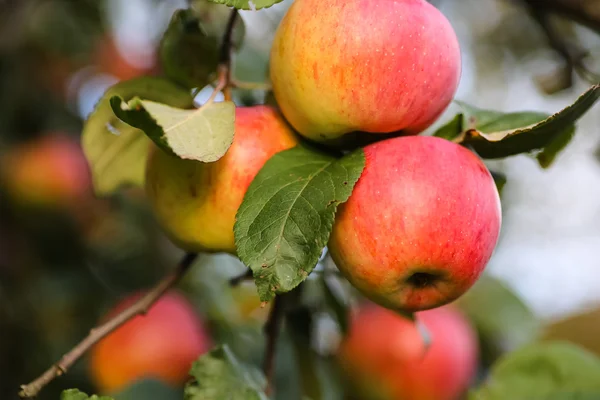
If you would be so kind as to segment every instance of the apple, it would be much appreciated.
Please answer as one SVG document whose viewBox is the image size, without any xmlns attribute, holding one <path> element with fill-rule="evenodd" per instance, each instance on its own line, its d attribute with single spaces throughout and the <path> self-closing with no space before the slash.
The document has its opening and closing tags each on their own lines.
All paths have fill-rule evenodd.
<svg viewBox="0 0 600 400">
<path fill-rule="evenodd" d="M 498 240 L 501 226 L 501 207 L 499 195 L 491 175 L 483 162 L 472 152 L 464 147 L 441 138 L 430 136 L 406 136 L 381 141 L 364 147 L 366 162 L 364 170 L 347 202 L 339 206 L 328 245 L 333 260 L 343 275 L 367 298 L 385 307 L 399 311 L 412 312 L 438 307 L 457 299 L 476 282 L 492 255 Z"/>
<path fill-rule="evenodd" d="M 348 333 L 342 340 L 338 349 L 337 358 L 342 374 L 365 400 L 398 400 L 402 399 L 419 400 L 457 400 L 468 388 L 477 371 L 479 356 L 477 336 L 469 321 L 452 305 L 416 313 L 416 318 L 426 329 L 430 337 L 430 344 L 426 345 L 423 336 L 414 322 L 388 309 L 372 304 L 367 304 L 360 307 L 352 317 Z"/>
<path fill-rule="evenodd" d="M 274 95 L 285 117 L 298 132 L 309 139 L 321 142 L 332 141 L 352 132 L 389 133 L 401 131 L 406 134 L 419 133 L 431 125 L 450 103 L 457 89 L 461 72 L 461 54 L 456 34 L 446 17 L 436 8 L 424 0 L 295 0 L 287 11 L 276 31 L 270 55 L 270 75 Z"/>
<path fill-rule="evenodd" d="M 220 252 L 235 254 L 236 250 L 233 228 L 237 211 L 251 182 L 267 160 L 278 152 L 294 147 L 298 142 L 298 138 L 280 114 L 272 107 L 260 105 L 249 107 L 237 107 L 235 118 L 235 135 L 232 145 L 221 159 L 212 163 L 203 163 L 190 160 L 182 160 L 153 146 L 149 156 L 146 175 L 146 190 L 151 206 L 158 221 L 169 238 L 177 245 L 186 251 L 215 253 Z"/>
<path fill-rule="evenodd" d="M 155 55 L 151 55 L 147 61 L 138 55 L 138 63 L 143 63 L 148 65 L 134 65 L 126 58 L 118 47 L 117 42 L 117 38 L 107 34 L 100 38 L 94 50 L 93 57 L 93 62 L 98 68 L 100 72 L 109 74 L 115 77 L 120 81 L 126 81 L 140 76 L 151 75 L 155 72 L 157 64 Z"/>
<path fill-rule="evenodd" d="M 17 205 L 26 207 L 60 209 L 67 209 L 80 205 L 82 200 L 93 197 L 91 177 L 88 164 L 78 140 L 62 132 L 46 132 L 37 137 L 18 144 L 3 154 L 0 160 L 0 179 L 9 198 Z"/>
<path fill-rule="evenodd" d="M 103 393 L 113 393 L 118 392 L 137 380 L 148 378 L 157 379 L 168 385 L 177 386 L 182 385 L 189 378 L 188 374 L 193 362 L 212 347 L 213 342 L 204 323 L 193 307 L 183 295 L 178 292 L 171 290 L 161 297 L 149 310 L 147 314 L 137 316 L 114 331 L 92 348 L 89 369 L 92 380 Z M 140 292 L 127 297 L 107 314 L 107 318 L 114 316 L 139 298 Z"/>
</svg>

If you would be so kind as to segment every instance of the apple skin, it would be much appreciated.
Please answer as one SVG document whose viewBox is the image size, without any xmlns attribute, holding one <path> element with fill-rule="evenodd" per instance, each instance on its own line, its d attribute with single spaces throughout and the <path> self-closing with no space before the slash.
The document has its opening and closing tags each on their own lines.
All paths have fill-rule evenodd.
<svg viewBox="0 0 600 400">
<path fill-rule="evenodd" d="M 457 400 L 466 390 L 477 372 L 479 356 L 478 341 L 476 332 L 467 319 L 452 305 L 416 313 L 416 319 L 427 329 L 431 342 L 428 347 L 414 322 L 388 309 L 372 304 L 361 306 L 351 320 L 350 330 L 340 344 L 337 356 L 342 373 L 362 396 L 366 400 L 399 400 L 403 399 L 418 400 Z"/>
<path fill-rule="evenodd" d="M 80 206 L 82 201 L 93 197 L 91 176 L 88 164 L 80 144 L 77 140 L 62 132 L 47 132 L 38 137 L 17 145 L 0 158 L 0 179 L 8 195 L 15 204 L 27 208 L 31 207 L 35 208 L 68 210 L 73 207 Z"/>
<path fill-rule="evenodd" d="M 144 316 L 140 315 L 127 322 L 97 344 L 91 349 L 89 369 L 92 380 L 103 393 L 115 393 L 123 389 L 138 379 L 153 378 L 173 386 L 182 385 L 189 377 L 189 371 L 193 362 L 212 347 L 213 341 L 204 323 L 193 307 L 181 293 L 172 290 L 161 297 Z M 113 316 L 137 300 L 142 293 L 136 293 L 129 296 L 118 304 L 107 314 L 107 318 Z"/>
<path fill-rule="evenodd" d="M 349 199 L 338 210 L 328 245 L 333 260 L 344 276 L 367 298 L 385 307 L 404 312 L 414 312 L 438 307 L 457 299 L 476 282 L 492 255 L 498 240 L 501 226 L 501 207 L 499 195 L 492 177 L 485 165 L 474 153 L 459 145 L 444 139 L 430 136 L 407 136 L 377 142 L 364 148 L 366 160 L 365 167 Z"/>
<path fill-rule="evenodd" d="M 186 251 L 199 252 L 223 252 L 235 254 L 236 250 L 233 228 L 237 211 L 250 184 L 265 162 L 276 153 L 294 147 L 299 139 L 275 108 L 262 106 L 236 107 L 234 140 L 226 154 L 216 162 L 206 163 L 180 159 L 160 150 L 156 146 L 152 148 L 147 164 L 146 189 L 151 205 L 159 223 L 173 242 Z"/>
<path fill-rule="evenodd" d="M 289 8 L 276 31 L 270 55 L 270 74 L 274 95 L 285 117 L 301 135 L 319 142 L 328 142 L 354 131 L 374 133 L 388 133 L 401 131 L 406 134 L 416 134 L 430 126 L 449 105 L 457 89 L 462 68 L 459 44 L 455 32 L 446 17 L 432 5 L 423 0 L 295 0 Z"/>
</svg>

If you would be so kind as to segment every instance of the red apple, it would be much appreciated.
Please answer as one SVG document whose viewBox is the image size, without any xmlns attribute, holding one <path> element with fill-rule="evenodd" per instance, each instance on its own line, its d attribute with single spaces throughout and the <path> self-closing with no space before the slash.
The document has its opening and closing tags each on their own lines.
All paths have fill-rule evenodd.
<svg viewBox="0 0 600 400">
<path fill-rule="evenodd" d="M 153 378 L 174 386 L 183 384 L 189 378 L 188 374 L 193 362 L 201 355 L 211 349 L 212 341 L 202 320 L 184 296 L 172 290 L 159 299 L 150 309 L 146 315 L 137 316 L 120 327 L 93 347 L 91 352 L 90 373 L 94 382 L 103 393 L 113 393 L 123 389 L 134 381 L 144 378 Z M 114 316 L 139 298 L 140 293 L 128 297 L 107 314 L 107 318 Z"/>
<path fill-rule="evenodd" d="M 233 229 L 237 211 L 251 182 L 267 160 L 278 152 L 294 147 L 298 142 L 298 138 L 275 109 L 267 106 L 236 107 L 234 140 L 226 154 L 216 162 L 206 163 L 180 159 L 165 152 L 154 146 L 148 160 L 146 180 L 146 191 L 157 220 L 174 243 L 186 251 L 227 252 L 235 255 L 236 249 Z"/>
<path fill-rule="evenodd" d="M 317 141 L 328 141 L 354 131 L 377 133 L 397 132 L 418 133 L 432 124 L 450 103 L 457 89 L 461 72 L 461 58 L 458 40 L 450 23 L 440 11 L 424 0 L 295 0 L 283 18 L 275 34 L 270 61 L 270 75 L 275 97 L 285 117 L 300 134 Z"/>
<path fill-rule="evenodd" d="M 66 209 L 80 205 L 82 200 L 92 197 L 92 189 L 91 176 L 86 158 L 78 141 L 63 133 L 53 132 L 41 136 L 18 145 L 7 152 L 0 159 L 0 178 L 8 195 L 17 205 L 29 207 L 57 208 Z"/>
<path fill-rule="evenodd" d="M 401 311 L 413 312 L 437 307 L 457 299 L 473 285 L 490 259 L 498 239 L 501 225 L 501 204 L 493 178 L 484 164 L 475 154 L 464 147 L 441 138 L 426 136 L 407 136 L 381 141 L 365 147 L 366 165 L 348 201 L 341 205 L 337 213 L 329 243 L 330 255 L 340 270 L 352 284 L 368 298 L 385 307 Z"/>
<path fill-rule="evenodd" d="M 451 306 L 416 313 L 417 320 L 422 323 L 430 336 L 431 344 L 426 347 L 423 337 L 415 323 L 392 311 L 376 305 L 367 305 L 361 307 L 353 317 L 347 336 L 341 342 L 338 353 L 338 358 L 342 372 L 352 385 L 365 399 L 390 400 L 456 400 L 465 392 L 477 371 L 478 355 L 478 343 L 476 333 L 466 318 Z"/>
</svg>

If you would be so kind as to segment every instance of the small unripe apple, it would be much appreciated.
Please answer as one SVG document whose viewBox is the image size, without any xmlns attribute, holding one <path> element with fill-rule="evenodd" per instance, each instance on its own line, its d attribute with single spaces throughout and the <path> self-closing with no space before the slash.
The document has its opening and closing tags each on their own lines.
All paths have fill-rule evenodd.
<svg viewBox="0 0 600 400">
<path fill-rule="evenodd" d="M 17 145 L 4 154 L 0 159 L 0 179 L 8 195 L 15 204 L 26 207 L 61 209 L 65 210 L 80 205 L 82 200 L 92 197 L 92 183 L 88 164 L 81 147 L 77 140 L 61 132 L 51 132 Z"/>
<path fill-rule="evenodd" d="M 285 117 L 300 134 L 317 141 L 326 142 L 354 131 L 374 133 L 388 133 L 402 131 L 408 134 L 418 133 L 430 126 L 450 103 L 457 89 L 461 72 L 461 54 L 456 34 L 446 17 L 435 7 L 424 0 L 295 0 L 286 13 L 275 34 L 270 56 L 270 76 L 275 97 Z"/>
<path fill-rule="evenodd" d="M 478 340 L 474 329 L 469 322 L 458 310 L 451 306 L 447 306 L 417 313 L 416 320 L 423 325 L 429 336 L 430 344 L 426 345 L 422 334 L 414 322 L 392 311 L 379 306 L 369 304 L 361 307 L 353 316 L 347 336 L 343 339 L 338 350 L 338 360 L 343 374 L 354 390 L 358 392 L 363 400 L 457 400 L 467 389 L 476 374 L 478 362 Z"/>
<path fill-rule="evenodd" d="M 298 139 L 281 115 L 273 107 L 263 106 L 237 107 L 235 117 L 235 135 L 232 145 L 221 159 L 212 163 L 205 163 L 180 159 L 161 150 L 157 147 L 153 147 L 147 163 L 146 189 L 151 205 L 158 221 L 172 241 L 184 250 L 198 252 L 226 252 L 234 254 L 236 250 L 233 229 L 237 211 L 251 182 L 267 160 L 277 153 L 293 147 L 298 143 Z"/>
<path fill-rule="evenodd" d="M 201 355 L 210 350 L 212 344 L 212 340 L 203 322 L 193 307 L 183 295 L 171 290 L 158 300 L 150 309 L 147 314 L 137 316 L 114 331 L 91 349 L 90 372 L 93 381 L 103 393 L 113 393 L 118 392 L 137 380 L 148 378 L 156 379 L 173 386 L 182 385 L 189 377 L 189 371 L 193 362 Z M 125 299 L 107 314 L 107 318 L 117 314 L 139 298 L 139 293 Z"/>
<path fill-rule="evenodd" d="M 438 307 L 457 299 L 476 282 L 492 255 L 498 239 L 501 225 L 501 207 L 499 195 L 492 176 L 480 158 L 464 147 L 441 138 L 429 136 L 407 136 L 377 142 L 364 148 L 366 162 L 364 170 L 347 202 L 341 205 L 337 213 L 329 243 L 329 248 L 333 261 L 350 282 L 369 299 L 385 307 L 399 311 L 412 312 Z"/>
</svg>

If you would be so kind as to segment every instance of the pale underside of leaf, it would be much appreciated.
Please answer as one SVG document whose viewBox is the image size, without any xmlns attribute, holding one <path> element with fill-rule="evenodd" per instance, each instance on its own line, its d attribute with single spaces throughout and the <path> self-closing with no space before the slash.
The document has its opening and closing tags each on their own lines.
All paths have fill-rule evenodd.
<svg viewBox="0 0 600 400">
<path fill-rule="evenodd" d="M 122 96 L 127 100 L 135 96 L 163 102 L 179 107 L 188 108 L 193 106 L 193 99 L 188 91 L 162 78 L 148 77 L 141 77 L 126 81 L 120 82 L 109 88 L 85 122 L 81 140 L 84 152 L 91 168 L 94 189 L 98 195 L 102 196 L 111 194 L 119 188 L 126 185 L 143 186 L 145 175 L 145 167 L 148 154 L 152 142 L 142 131 L 123 122 L 116 117 L 111 108 L 109 100 L 114 95 Z"/>
<path fill-rule="evenodd" d="M 233 142 L 235 115 L 235 104 L 229 101 L 212 103 L 195 110 L 184 110 L 151 101 L 142 101 L 144 108 L 155 118 L 157 123 L 163 128 L 166 141 L 170 148 L 182 159 L 193 159 L 208 162 L 216 161 L 224 155 Z"/>
</svg>

